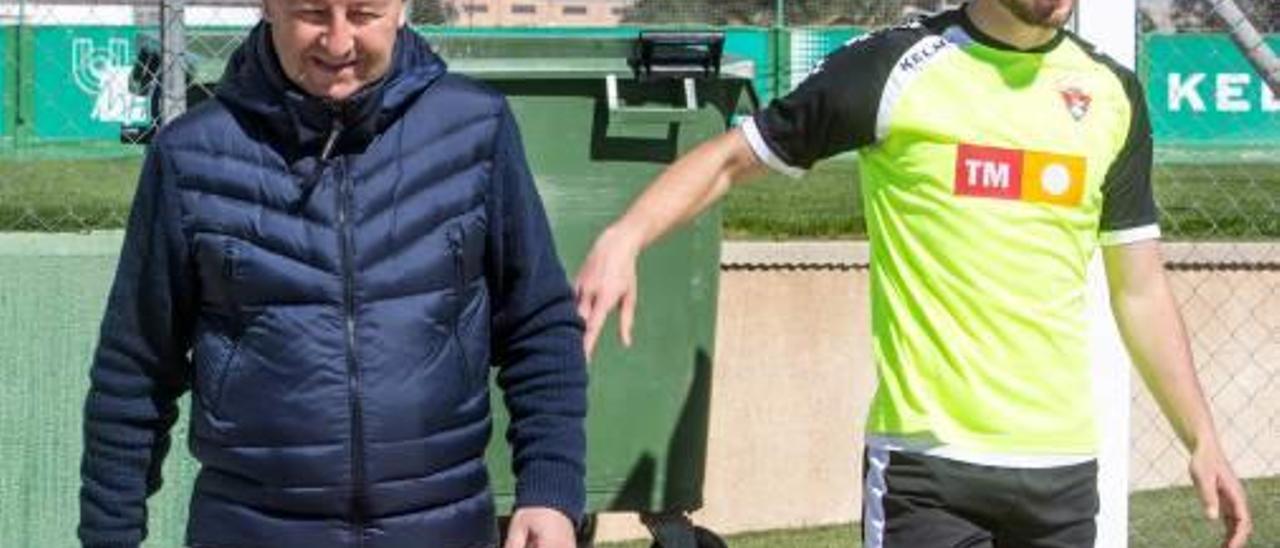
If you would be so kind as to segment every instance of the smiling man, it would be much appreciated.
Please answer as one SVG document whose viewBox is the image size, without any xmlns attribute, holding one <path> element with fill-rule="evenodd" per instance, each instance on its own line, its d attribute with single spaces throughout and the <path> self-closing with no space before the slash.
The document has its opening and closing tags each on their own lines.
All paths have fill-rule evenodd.
<svg viewBox="0 0 1280 548">
<path fill-rule="evenodd" d="M 231 58 L 213 99 L 162 128 L 147 153 L 92 368 L 86 406 L 79 537 L 87 547 L 138 547 L 146 535 L 146 498 L 157 489 L 179 395 L 191 390 L 190 449 L 201 464 L 190 507 L 187 544 L 208 547 L 376 547 L 489 548 L 499 541 L 483 454 L 490 436 L 489 367 L 494 364 L 513 421 L 509 431 L 518 488 L 506 548 L 571 548 L 574 522 L 583 511 L 585 375 L 581 324 L 526 163 L 514 119 L 501 95 L 447 71 L 444 63 L 405 25 L 402 0 L 267 0 L 262 20 Z"/>
</svg>

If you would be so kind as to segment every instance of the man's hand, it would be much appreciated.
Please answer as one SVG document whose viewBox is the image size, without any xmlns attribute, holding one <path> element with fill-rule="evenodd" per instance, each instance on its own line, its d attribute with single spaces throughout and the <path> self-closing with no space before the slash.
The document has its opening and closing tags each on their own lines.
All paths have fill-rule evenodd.
<svg viewBox="0 0 1280 548">
<path fill-rule="evenodd" d="M 1190 473 L 1197 490 L 1207 518 L 1215 521 L 1221 519 L 1226 529 L 1225 536 L 1222 546 L 1226 548 L 1239 548 L 1244 546 L 1252 530 L 1252 522 L 1244 489 L 1219 448 L 1213 444 L 1208 444 L 1198 448 L 1193 452 L 1190 464 Z"/>
<path fill-rule="evenodd" d="M 576 541 L 573 524 L 567 516 L 555 509 L 536 507 L 517 509 L 510 522 L 506 541 L 503 548 L 576 548 Z"/>
<path fill-rule="evenodd" d="M 602 233 L 597 240 L 578 274 L 574 285 L 579 314 L 585 322 L 584 347 L 586 355 L 590 359 L 603 326 L 610 312 L 621 304 L 619 330 L 624 346 L 631 346 L 631 335 L 638 289 L 636 273 L 636 264 L 640 249 L 639 240 L 618 224 Z"/>
<path fill-rule="evenodd" d="M 578 275 L 575 284 L 579 313 L 586 322 L 584 349 L 590 358 L 602 327 L 609 313 L 620 305 L 620 334 L 624 345 L 630 346 L 632 325 L 637 295 L 636 270 L 637 257 L 643 248 L 713 205 L 734 185 L 761 175 L 766 169 L 750 145 L 742 129 L 736 128 L 700 145 L 674 162 L 641 194 L 622 217 L 599 237 Z"/>
</svg>

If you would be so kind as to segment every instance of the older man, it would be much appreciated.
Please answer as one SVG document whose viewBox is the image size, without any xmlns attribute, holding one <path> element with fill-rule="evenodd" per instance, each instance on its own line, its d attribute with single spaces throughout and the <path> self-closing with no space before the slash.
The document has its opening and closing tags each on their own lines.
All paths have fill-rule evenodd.
<svg viewBox="0 0 1280 548">
<path fill-rule="evenodd" d="M 487 372 L 495 364 L 511 415 L 518 500 L 506 547 L 568 548 L 574 544 L 572 523 L 583 511 L 585 376 L 581 325 L 524 157 L 516 124 L 502 96 L 449 72 L 423 41 L 404 26 L 402 0 L 266 0 L 263 19 L 232 58 L 213 99 L 161 129 L 146 158 L 91 373 L 92 385 L 86 401 L 80 537 L 85 546 L 138 546 L 146 535 L 146 497 L 156 490 L 179 395 L 193 390 L 189 447 L 201 464 L 191 504 L 187 543 L 196 546 L 244 547 L 337 546 L 465 548 L 496 546 L 498 536 L 483 454 L 491 432 Z"/>
</svg>

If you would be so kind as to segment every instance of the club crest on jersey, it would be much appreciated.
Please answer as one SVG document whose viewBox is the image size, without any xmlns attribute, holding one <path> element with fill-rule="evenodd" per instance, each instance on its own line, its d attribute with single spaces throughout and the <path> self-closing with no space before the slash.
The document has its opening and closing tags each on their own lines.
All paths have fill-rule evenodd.
<svg viewBox="0 0 1280 548">
<path fill-rule="evenodd" d="M 1086 178 L 1086 162 L 1085 157 L 1044 152 L 1008 149 L 967 144 L 959 144 L 957 151 L 954 186 L 954 195 L 1078 207 L 1083 198 Z"/>
<path fill-rule="evenodd" d="M 1060 93 L 1063 100 L 1068 111 L 1076 121 L 1081 121 L 1089 112 L 1092 100 L 1091 96 L 1080 88 L 1075 86 L 1060 89 Z"/>
</svg>

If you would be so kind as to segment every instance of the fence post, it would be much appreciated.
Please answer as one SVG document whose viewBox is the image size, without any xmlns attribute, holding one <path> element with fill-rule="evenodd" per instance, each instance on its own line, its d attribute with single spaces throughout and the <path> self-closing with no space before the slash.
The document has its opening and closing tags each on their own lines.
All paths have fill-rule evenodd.
<svg viewBox="0 0 1280 548">
<path fill-rule="evenodd" d="M 161 124 L 167 124 L 185 111 L 187 91 L 185 53 L 185 27 L 184 16 L 185 0 L 161 0 L 160 11 L 160 26 L 162 57 L 161 82 L 162 86 L 161 101 Z"/>
<path fill-rule="evenodd" d="M 1280 96 L 1280 60 L 1267 44 L 1262 36 L 1233 0 L 1212 0 L 1213 7 L 1220 18 L 1228 25 L 1232 39 L 1237 45 L 1275 95 Z"/>
<path fill-rule="evenodd" d="M 3 74 L 0 78 L 0 98 L 3 102 L 4 119 L 0 121 L 0 135 L 6 145 L 16 149 L 18 141 L 17 133 L 19 128 L 22 82 L 20 71 L 21 58 L 19 50 L 25 15 L 25 0 L 19 0 L 17 16 L 14 27 L 8 28 L 0 28 L 0 39 L 4 43 L 0 47 L 3 51 Z"/>
<path fill-rule="evenodd" d="M 35 141 L 36 109 L 35 105 L 36 43 L 36 34 L 39 29 L 28 21 L 28 15 L 25 10 L 26 2 L 23 3 L 18 23 L 14 30 L 13 57 L 15 64 L 13 70 L 14 80 L 12 84 L 15 89 L 13 93 L 14 101 L 13 127 L 14 145 L 17 150 Z"/>
<path fill-rule="evenodd" d="M 773 24 L 771 31 L 772 39 L 773 75 L 771 84 L 772 88 L 769 100 L 780 97 L 790 90 L 789 73 L 790 48 L 789 33 L 786 28 L 786 0 L 775 0 L 775 10 Z"/>
<path fill-rule="evenodd" d="M 18 51 L 19 42 L 18 38 L 20 25 L 16 25 L 12 28 L 0 27 L 0 48 L 3 52 L 2 67 L 3 72 L 0 76 L 0 101 L 3 101 L 3 120 L 0 120 L 0 142 L 4 143 L 5 148 L 16 147 L 17 140 L 16 135 L 19 117 L 17 110 L 19 105 L 18 94 L 20 90 Z"/>
<path fill-rule="evenodd" d="M 1099 471 L 1098 484 L 1100 503 L 1097 546 L 1123 548 L 1128 545 L 1129 450 L 1131 425 L 1131 362 L 1110 311 L 1108 291 L 1100 255 L 1095 254 L 1089 268 L 1089 311 L 1092 328 L 1095 412 L 1098 422 L 1099 446 Z M 1136 0 L 1112 0 L 1108 2 L 1081 2 L 1077 4 L 1076 23 L 1078 33 L 1116 61 L 1132 69 L 1136 66 L 1138 22 Z"/>
</svg>

